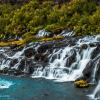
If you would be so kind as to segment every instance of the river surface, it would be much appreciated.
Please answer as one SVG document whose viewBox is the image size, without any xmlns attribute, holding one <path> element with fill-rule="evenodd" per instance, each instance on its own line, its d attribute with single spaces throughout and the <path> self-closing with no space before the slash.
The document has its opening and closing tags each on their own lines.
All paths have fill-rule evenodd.
<svg viewBox="0 0 100 100">
<path fill-rule="evenodd" d="M 40 79 L 23 78 L 18 77 L 6 76 L 0 76 L 0 100 L 90 100 L 88 96 L 87 96 L 90 90 L 88 89 L 79 89 L 74 87 L 72 82 L 62 82 L 64 83 L 55 82 L 52 80 L 47 80 L 42 78 Z"/>
</svg>

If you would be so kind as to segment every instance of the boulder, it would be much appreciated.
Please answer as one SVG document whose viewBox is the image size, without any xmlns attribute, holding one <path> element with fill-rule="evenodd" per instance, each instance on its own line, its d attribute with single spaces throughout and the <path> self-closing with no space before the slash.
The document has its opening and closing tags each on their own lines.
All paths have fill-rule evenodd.
<svg viewBox="0 0 100 100">
<path fill-rule="evenodd" d="M 83 50 L 83 49 L 87 49 L 88 47 L 88 45 L 87 44 L 83 44 L 79 47 Z"/>
<path fill-rule="evenodd" d="M 66 61 L 66 66 L 69 67 L 70 67 L 70 65 L 76 61 L 76 52 L 73 48 L 69 53 L 68 57 Z"/>
<path fill-rule="evenodd" d="M 91 81 L 91 76 L 93 72 L 93 67 L 94 69 L 93 64 L 93 62 L 94 61 L 90 60 L 83 71 L 83 77 L 86 79 L 84 80 Z"/>
<path fill-rule="evenodd" d="M 53 33 L 52 32 L 48 32 L 45 30 L 40 30 L 36 36 L 37 37 L 53 37 Z"/>
<path fill-rule="evenodd" d="M 34 55 L 35 55 L 35 50 L 33 48 L 29 48 L 24 51 L 25 57 L 30 58 Z"/>
<path fill-rule="evenodd" d="M 92 59 L 96 57 L 100 52 L 100 47 L 98 45 L 96 48 L 92 53 L 91 57 Z"/>
<path fill-rule="evenodd" d="M 43 54 L 39 53 L 34 56 L 34 60 L 38 62 L 48 62 L 48 55 L 47 54 Z"/>
<path fill-rule="evenodd" d="M 66 62 L 66 66 L 69 67 L 70 67 L 71 64 L 76 61 L 76 57 L 75 56 L 71 56 L 67 58 Z"/>
<path fill-rule="evenodd" d="M 46 44 L 42 44 L 39 48 L 38 46 L 37 52 L 40 53 L 44 53 L 48 50 L 52 48 L 53 44 L 49 43 L 44 43 Z"/>
<path fill-rule="evenodd" d="M 18 63 L 18 59 L 12 59 L 9 65 L 11 66 L 9 67 L 14 67 L 14 65 Z"/>
<path fill-rule="evenodd" d="M 18 70 L 22 70 L 23 71 L 26 65 L 25 64 L 25 59 L 22 59 L 20 62 L 19 67 L 18 65 Z"/>
</svg>

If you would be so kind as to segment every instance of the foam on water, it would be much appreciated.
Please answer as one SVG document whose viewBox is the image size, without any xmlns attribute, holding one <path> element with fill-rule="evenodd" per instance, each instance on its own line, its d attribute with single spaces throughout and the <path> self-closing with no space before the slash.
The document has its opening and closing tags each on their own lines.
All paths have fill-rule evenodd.
<svg viewBox="0 0 100 100">
<path fill-rule="evenodd" d="M 96 100 L 100 100 L 100 82 L 99 80 L 98 84 L 94 90 L 92 94 L 88 95 L 91 99 Z"/>
<path fill-rule="evenodd" d="M 0 78 L 0 89 L 4 89 L 8 88 L 13 85 L 14 85 L 14 83 L 10 81 L 3 79 Z"/>
</svg>

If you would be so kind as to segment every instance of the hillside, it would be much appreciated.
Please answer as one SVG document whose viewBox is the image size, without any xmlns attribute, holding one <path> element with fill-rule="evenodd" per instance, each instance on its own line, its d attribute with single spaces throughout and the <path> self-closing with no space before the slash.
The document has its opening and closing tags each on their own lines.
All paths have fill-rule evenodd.
<svg viewBox="0 0 100 100">
<path fill-rule="evenodd" d="M 38 31 L 42 29 L 53 32 L 55 34 L 59 34 L 62 30 L 66 29 L 75 32 L 77 36 L 90 35 L 100 34 L 100 2 L 97 1 L 99 0 L 70 0 L 63 2 L 60 1 L 62 0 L 41 0 L 29 0 L 31 1 L 26 0 L 26 2 L 22 0 L 3 0 L 8 2 L 1 2 L 0 5 L 0 35 L 1 39 L 4 37 L 8 37 L 9 35 L 13 36 L 17 35 L 17 36 L 25 38 L 30 36 L 34 36 L 32 35 L 37 34 Z M 11 1 L 13 1 L 13 5 L 12 3 Z M 15 1 L 17 2 L 14 2 Z"/>
</svg>

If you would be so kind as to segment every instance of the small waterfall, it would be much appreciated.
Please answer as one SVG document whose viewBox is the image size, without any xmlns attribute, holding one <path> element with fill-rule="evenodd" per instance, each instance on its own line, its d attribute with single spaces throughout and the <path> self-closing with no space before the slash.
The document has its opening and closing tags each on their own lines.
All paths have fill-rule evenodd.
<svg viewBox="0 0 100 100">
<path fill-rule="evenodd" d="M 53 79 L 60 82 L 67 81 L 72 81 L 76 80 L 76 79 L 84 76 L 83 74 L 83 70 L 86 68 L 88 63 L 99 55 L 100 53 L 99 49 L 98 48 L 98 52 L 94 52 L 97 47 L 99 48 L 100 39 L 99 40 L 100 36 L 99 35 L 95 36 L 79 37 L 74 37 L 70 36 L 63 39 L 63 40 L 47 42 L 45 43 L 46 42 L 37 43 L 39 42 L 34 43 L 30 43 L 25 46 L 21 48 L 17 48 L 17 47 L 12 49 L 12 47 L 4 47 L 0 48 L 0 70 L 2 74 L 2 71 L 7 73 L 8 75 L 7 71 L 9 71 L 10 75 L 12 73 L 16 74 L 17 72 L 18 74 L 22 72 L 22 74 L 30 74 L 31 77 L 34 78 L 42 77 L 48 79 Z M 99 68 L 98 63 L 98 62 L 96 62 L 93 68 L 92 73 L 93 82 L 95 81 L 96 77 L 95 78 L 98 69 Z M 46 33 L 43 30 L 38 34 L 42 33 L 41 32 Z M 93 58 L 90 56 L 94 55 Z"/>
<path fill-rule="evenodd" d="M 100 98 L 100 81 L 99 81 L 97 86 L 91 95 L 89 95 L 90 98 L 94 100 L 99 100 Z"/>
<path fill-rule="evenodd" d="M 78 78 L 82 76 L 82 73 L 87 64 L 91 59 L 91 55 L 95 48 L 96 47 L 92 47 L 92 48 L 88 46 L 90 45 L 86 44 L 87 45 L 88 45 L 87 49 L 82 50 L 81 54 L 80 52 L 79 54 L 80 50 L 76 49 L 76 46 L 70 47 L 68 46 L 64 48 L 57 51 L 55 50 L 51 55 L 48 66 L 43 69 L 44 68 L 38 68 L 33 72 L 32 77 L 43 77 L 49 79 L 55 79 L 57 81 L 61 81 L 59 82 L 66 81 L 73 81 Z M 65 66 L 67 65 L 65 64 L 71 62 L 68 60 L 73 60 L 68 58 L 72 57 L 70 56 L 74 57 L 75 61 L 71 63 L 73 64 Z M 53 60 L 53 58 L 56 54 L 56 59 Z M 78 44 L 79 48 L 82 44 Z M 79 43 L 79 42 L 80 41 L 76 42 Z"/>
<path fill-rule="evenodd" d="M 98 64 L 99 64 L 99 60 L 98 63 L 97 61 L 93 70 L 92 79 L 92 83 L 96 83 L 96 73 L 99 67 Z"/>
</svg>

